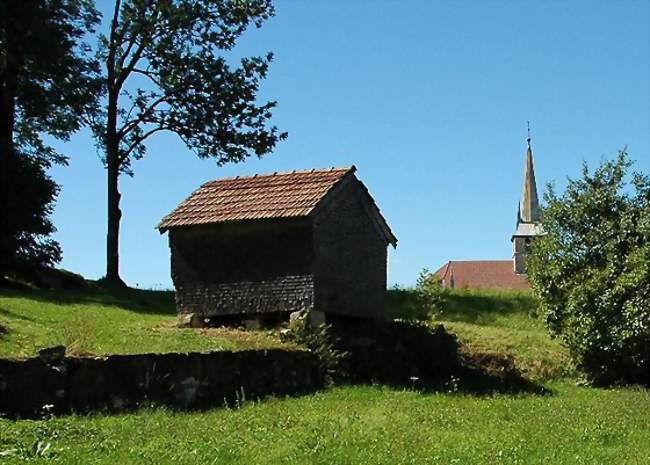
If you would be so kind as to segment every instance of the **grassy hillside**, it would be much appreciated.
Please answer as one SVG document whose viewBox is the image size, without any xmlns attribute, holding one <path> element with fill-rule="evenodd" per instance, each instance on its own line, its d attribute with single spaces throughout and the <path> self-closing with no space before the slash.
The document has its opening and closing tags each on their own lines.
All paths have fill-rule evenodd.
<svg viewBox="0 0 650 465">
<path fill-rule="evenodd" d="M 510 355 L 527 376 L 546 387 L 545 393 L 475 395 L 457 391 L 452 379 L 441 392 L 423 392 L 379 386 L 345 386 L 302 397 L 245 402 L 240 408 L 218 408 L 202 412 L 179 412 L 157 407 L 119 415 L 70 416 L 34 421 L 0 421 L 0 462 L 10 464 L 28 463 L 95 464 L 181 464 L 208 463 L 231 464 L 495 464 L 614 465 L 650 463 L 650 390 L 637 388 L 601 389 L 575 386 L 564 349 L 548 337 L 542 323 L 534 316 L 535 300 L 527 294 L 473 292 L 451 294 L 439 321 L 456 333 L 468 352 Z M 209 349 L 278 343 L 264 334 L 171 329 L 175 317 L 170 293 L 132 291 L 116 294 L 94 291 L 74 293 L 0 293 L 0 323 L 10 330 L 0 337 L 1 354 L 29 355 L 36 347 L 86 336 L 85 348 L 94 353 Z M 398 311 L 412 295 L 391 293 L 391 311 Z"/>
<path fill-rule="evenodd" d="M 450 294 L 442 312 L 438 318 L 449 330 L 457 334 L 460 340 L 465 343 L 468 349 L 475 352 L 495 352 L 512 357 L 520 370 L 529 377 L 535 380 L 542 380 L 574 375 L 568 353 L 558 340 L 550 338 L 544 322 L 536 315 L 537 303 L 534 297 L 529 293 L 501 291 L 457 291 Z"/>
<path fill-rule="evenodd" d="M 567 351 L 561 346 L 560 342 L 549 337 L 548 332 L 543 322 L 536 314 L 537 306 L 536 300 L 529 292 L 477 290 L 454 290 L 447 295 L 445 305 L 432 323 L 442 323 L 447 329 L 456 334 L 464 346 L 464 350 L 479 354 L 488 353 L 512 358 L 517 366 L 528 378 L 539 381 L 574 375 Z M 393 317 L 415 314 L 416 296 L 412 289 L 394 289 L 389 292 L 389 311 Z"/>
<path fill-rule="evenodd" d="M 35 355 L 38 349 L 59 344 L 65 345 L 71 353 L 79 355 L 187 351 L 221 350 L 280 346 L 279 341 L 267 333 L 219 329 L 179 329 L 174 327 L 176 316 L 172 292 L 150 291 L 130 289 L 110 292 L 100 289 L 89 289 L 76 291 L 26 291 L 0 290 L 0 326 L 5 329 L 0 336 L 0 357 L 25 357 Z"/>
</svg>

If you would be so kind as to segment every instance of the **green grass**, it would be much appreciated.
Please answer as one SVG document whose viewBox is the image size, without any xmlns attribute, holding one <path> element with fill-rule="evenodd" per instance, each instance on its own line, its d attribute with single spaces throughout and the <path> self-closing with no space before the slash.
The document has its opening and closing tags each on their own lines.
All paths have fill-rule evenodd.
<svg viewBox="0 0 650 465">
<path fill-rule="evenodd" d="M 566 352 L 558 342 L 549 338 L 542 322 L 534 314 L 536 303 L 528 294 L 481 292 L 453 292 L 438 320 L 457 334 L 468 352 L 492 352 L 512 356 L 525 375 L 547 388 L 548 394 L 502 394 L 483 396 L 457 392 L 424 393 L 378 386 L 353 386 L 339 387 L 307 396 L 246 403 L 239 409 L 217 408 L 201 412 L 179 412 L 153 407 L 119 415 L 67 416 L 42 420 L 0 421 L 0 463 L 123 464 L 413 464 L 638 465 L 650 463 L 650 390 L 640 388 L 602 389 L 576 386 Z M 90 320 L 93 329 L 86 345 L 96 353 L 183 350 L 240 347 L 277 343 L 263 334 L 171 329 L 175 313 L 170 293 L 137 291 L 115 294 L 92 291 L 77 293 L 0 293 L 0 324 L 8 326 L 10 333 L 0 336 L 0 356 L 31 355 L 38 346 L 61 342 L 66 329 Z"/>
<path fill-rule="evenodd" d="M 40 421 L 0 422 L 0 451 L 11 451 L 5 458 L 6 463 L 17 464 L 31 458 L 30 463 L 101 464 L 369 464 L 551 464 L 555 465 L 594 464 L 650 464 L 650 393 L 644 389 L 597 390 L 557 383 L 550 385 L 553 395 L 506 396 L 482 397 L 447 393 L 429 394 L 378 387 L 346 387 L 299 398 L 279 399 L 246 404 L 240 409 L 216 409 L 205 412 L 180 413 L 162 409 L 148 409 L 116 416 L 74 416 Z M 42 447 L 51 444 L 42 458 L 34 452 L 39 441 Z"/>
<path fill-rule="evenodd" d="M 455 333 L 471 352 L 495 352 L 512 357 L 520 370 L 528 377 L 534 380 L 544 380 L 575 375 L 567 351 L 557 339 L 551 339 L 543 322 L 537 315 L 537 302 L 530 293 L 507 291 L 457 291 L 451 292 L 441 313 L 437 318 L 446 328 Z"/>
<path fill-rule="evenodd" d="M 33 356 L 41 348 L 61 344 L 65 345 L 70 353 L 84 355 L 121 354 L 155 352 L 177 352 L 219 350 L 232 350 L 262 347 L 277 347 L 281 345 L 277 339 L 266 333 L 219 329 L 175 329 L 176 315 L 172 292 L 136 290 L 132 289 L 111 293 L 98 289 L 81 291 L 0 291 L 0 325 L 5 328 L 6 334 L 0 334 L 0 357 L 17 358 Z"/>
</svg>

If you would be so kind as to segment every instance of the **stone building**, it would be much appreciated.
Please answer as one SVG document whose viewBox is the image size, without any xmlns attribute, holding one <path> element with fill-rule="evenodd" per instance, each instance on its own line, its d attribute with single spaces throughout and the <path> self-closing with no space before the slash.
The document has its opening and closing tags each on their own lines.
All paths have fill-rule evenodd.
<svg viewBox="0 0 650 465">
<path fill-rule="evenodd" d="M 443 287 L 454 288 L 481 288 L 504 289 L 517 289 L 522 290 L 530 288 L 526 273 L 526 259 L 531 242 L 538 236 L 544 233 L 542 229 L 533 162 L 533 157 L 530 138 L 528 136 L 525 165 L 524 180 L 522 194 L 518 207 L 516 229 L 511 238 L 513 250 L 512 260 L 485 260 L 449 261 L 435 272 Z"/>
<path fill-rule="evenodd" d="M 387 245 L 396 246 L 397 241 L 368 191 L 355 175 L 356 167 L 233 178 L 213 181 L 204 184 L 161 221 L 158 228 L 161 233 L 169 232 L 172 277 L 176 291 L 177 310 L 181 314 L 193 313 L 209 319 L 248 318 L 277 318 L 297 310 L 315 310 L 326 314 L 377 319 L 383 318 L 386 292 Z"/>
</svg>

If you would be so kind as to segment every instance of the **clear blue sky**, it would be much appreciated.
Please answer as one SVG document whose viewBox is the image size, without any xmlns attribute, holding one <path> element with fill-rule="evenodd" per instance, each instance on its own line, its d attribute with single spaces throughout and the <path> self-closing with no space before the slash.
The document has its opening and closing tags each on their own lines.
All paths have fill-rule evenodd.
<svg viewBox="0 0 650 465">
<path fill-rule="evenodd" d="M 149 287 L 171 287 L 167 238 L 154 229 L 159 220 L 201 183 L 219 177 L 356 164 L 359 178 L 367 185 L 399 240 L 398 249 L 390 252 L 390 284 L 413 284 L 421 267 L 435 269 L 449 259 L 503 259 L 511 257 L 510 242 L 522 183 L 527 119 L 531 121 L 538 188 L 555 179 L 561 188 L 567 176 L 577 176 L 583 159 L 593 166 L 626 144 L 638 170 L 650 173 L 650 4 L 647 0 L 605 1 L 299 1 L 276 1 L 277 15 L 261 29 L 247 32 L 235 50 L 243 55 L 274 51 L 276 58 L 262 87 L 262 97 L 279 100 L 273 120 L 290 138 L 264 159 L 220 168 L 210 161 L 199 160 L 172 135 L 161 135 L 149 141 L 147 158 L 134 164 L 135 178 L 122 177 L 121 273 L 128 284 Z M 60 148 L 70 155 L 70 166 L 52 170 L 62 189 L 54 216 L 64 254 L 62 267 L 98 279 L 104 272 L 106 210 L 105 173 L 89 134 L 82 132 Z M 108 11 L 111 1 L 97 0 L 101 10 Z"/>
</svg>

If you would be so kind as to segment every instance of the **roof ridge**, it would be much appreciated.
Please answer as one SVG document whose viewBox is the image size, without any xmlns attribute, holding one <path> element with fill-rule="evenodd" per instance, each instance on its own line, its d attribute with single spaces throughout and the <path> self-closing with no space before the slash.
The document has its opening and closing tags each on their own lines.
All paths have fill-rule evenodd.
<svg viewBox="0 0 650 465">
<path fill-rule="evenodd" d="M 224 181 L 228 181 L 250 179 L 266 177 L 277 177 L 295 174 L 327 173 L 330 172 L 341 171 L 346 173 L 351 172 L 356 172 L 356 165 L 349 165 L 351 166 L 335 167 L 319 169 L 313 169 L 297 170 L 277 172 L 262 174 L 257 173 L 252 175 L 241 175 L 210 180 L 202 184 L 203 186 Z"/>
</svg>

